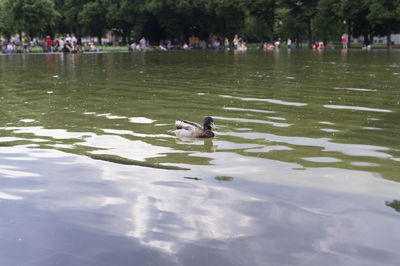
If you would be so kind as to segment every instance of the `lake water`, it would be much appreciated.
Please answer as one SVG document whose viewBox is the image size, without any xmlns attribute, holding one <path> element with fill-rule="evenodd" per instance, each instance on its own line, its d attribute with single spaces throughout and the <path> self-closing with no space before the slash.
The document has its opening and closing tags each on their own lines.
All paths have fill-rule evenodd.
<svg viewBox="0 0 400 266">
<path fill-rule="evenodd" d="M 398 265 L 400 258 L 400 141 L 400 52 L 325 51 L 321 53 L 305 50 L 282 51 L 278 52 L 249 51 L 245 53 L 209 51 L 64 55 L 60 54 L 0 56 L 0 265 L 219 265 Z M 201 123 L 206 115 L 212 116 L 218 128 L 214 139 L 178 139 L 174 132 L 175 120 L 184 119 Z"/>
</svg>

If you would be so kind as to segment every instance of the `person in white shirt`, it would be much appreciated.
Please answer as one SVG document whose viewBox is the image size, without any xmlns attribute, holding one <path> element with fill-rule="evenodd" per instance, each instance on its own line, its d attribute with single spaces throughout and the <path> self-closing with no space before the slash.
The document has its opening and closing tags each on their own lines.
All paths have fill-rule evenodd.
<svg viewBox="0 0 400 266">
<path fill-rule="evenodd" d="M 65 42 L 67 42 L 72 43 L 72 40 L 69 34 L 68 33 L 66 39 L 65 37 Z"/>
<path fill-rule="evenodd" d="M 290 50 L 291 49 L 292 41 L 290 38 L 288 38 L 287 43 L 287 49 Z"/>
<path fill-rule="evenodd" d="M 7 53 L 11 53 L 14 52 L 14 46 L 10 41 L 7 45 L 6 50 L 3 52 Z"/>
<path fill-rule="evenodd" d="M 59 46 L 62 52 L 63 50 L 64 52 L 64 42 L 63 38 L 60 38 L 59 41 Z"/>
</svg>

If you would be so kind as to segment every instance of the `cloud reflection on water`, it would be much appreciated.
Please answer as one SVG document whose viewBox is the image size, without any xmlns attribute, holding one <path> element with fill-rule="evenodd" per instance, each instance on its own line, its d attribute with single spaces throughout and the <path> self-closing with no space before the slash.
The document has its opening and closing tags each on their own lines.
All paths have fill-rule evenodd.
<svg viewBox="0 0 400 266">
<path fill-rule="evenodd" d="M 166 156 L 165 153 L 175 153 L 180 152 L 174 150 L 170 148 L 152 145 L 140 140 L 129 140 L 120 136 L 114 135 L 105 135 L 97 136 L 97 135 L 86 139 L 85 142 L 80 144 L 81 145 L 99 149 L 100 150 L 89 152 L 95 154 L 104 154 L 120 156 L 120 157 L 134 160 L 143 161 L 148 158 L 155 157 L 159 157 Z"/>
<path fill-rule="evenodd" d="M 343 259 L 352 260 L 353 264 L 368 262 L 392 263 L 396 260 L 397 248 L 387 243 L 395 243 L 396 235 L 377 229 L 383 227 L 390 229 L 397 228 L 398 217 L 388 213 L 383 215 L 381 209 L 377 210 L 376 201 L 368 197 L 342 193 L 337 194 L 318 189 L 296 188 L 296 182 L 290 186 L 270 184 L 272 176 L 284 177 L 291 174 L 292 164 L 268 164 L 258 173 L 254 166 L 238 157 L 227 161 L 223 153 L 216 153 L 219 167 L 205 171 L 201 167 L 182 173 L 156 169 L 119 165 L 106 162 L 98 162 L 86 157 L 71 155 L 52 150 L 40 151 L 15 146 L 6 153 L 19 157 L 24 154 L 40 161 L 24 165 L 22 170 L 41 175 L 41 184 L 26 183 L 17 187 L 27 190 L 18 192 L 9 184 L 0 196 L 5 201 L 10 190 L 16 192 L 12 196 L 21 198 L 25 209 L 16 213 L 14 219 L 26 219 L 29 215 L 31 222 L 24 225 L 31 233 L 27 234 L 17 226 L 9 228 L 8 219 L 0 221 L 0 228 L 6 228 L 22 239 L 24 245 L 17 250 L 23 254 L 19 257 L 28 262 L 30 252 L 24 252 L 37 242 L 35 255 L 42 266 L 52 265 L 60 258 L 59 254 L 76 254 L 76 261 L 97 261 L 99 266 L 104 264 L 97 259 L 107 250 L 122 254 L 110 260 L 121 264 L 131 262 L 125 255 L 137 252 L 150 252 L 160 260 L 154 265 L 205 265 L 206 261 L 211 265 L 273 265 L 267 263 L 271 258 L 282 265 L 305 263 L 309 265 L 338 265 Z M 238 160 L 249 168 L 245 175 L 237 175 L 244 172 L 233 168 L 230 173 L 238 184 L 222 183 L 212 178 L 221 172 L 227 173 L 232 165 L 238 165 Z M 106 240 L 91 242 L 91 252 L 84 248 L 74 252 L 74 246 L 96 239 L 95 235 L 104 239 L 115 238 L 111 247 Z M 310 175 L 321 179 L 321 171 L 306 170 L 300 179 L 304 181 Z M 0 156 L 0 164 L 13 166 L 14 161 Z M 38 256 L 53 247 L 57 246 L 57 251 L 50 256 Z M 200 181 L 183 179 L 184 175 L 205 177 Z M 18 258 L 4 256 L 0 261 L 19 262 Z M 2 234 L 0 240 L 12 247 L 10 238 Z M 332 182 L 337 182 L 338 174 L 329 169 L 329 173 L 333 173 Z M 149 259 L 137 256 L 139 263 L 145 263 Z M 58 227 L 56 236 L 49 236 L 53 229 Z M 129 239 L 131 248 L 125 248 L 125 243 Z M 375 221 L 366 225 L 364 220 Z M 344 175 L 352 172 L 341 170 Z M 7 205 L 0 205 L 2 212 Z M 6 149 L 0 148 L 1 156 Z M 376 245 L 368 244 L 372 239 Z M 352 250 L 351 258 L 347 250 Z"/>
<path fill-rule="evenodd" d="M 375 146 L 371 145 L 353 144 L 338 143 L 329 138 L 318 138 L 300 137 L 282 136 L 278 136 L 273 134 L 252 132 L 230 132 L 228 133 L 223 133 L 221 134 L 240 137 L 246 139 L 257 139 L 262 138 L 269 141 L 281 143 L 287 143 L 292 145 L 309 146 L 321 147 L 324 148 L 324 151 L 335 151 L 344 154 L 352 156 L 368 156 L 380 158 L 389 158 L 393 157 L 389 154 L 382 151 L 389 151 L 389 148 L 385 147 Z"/>
</svg>

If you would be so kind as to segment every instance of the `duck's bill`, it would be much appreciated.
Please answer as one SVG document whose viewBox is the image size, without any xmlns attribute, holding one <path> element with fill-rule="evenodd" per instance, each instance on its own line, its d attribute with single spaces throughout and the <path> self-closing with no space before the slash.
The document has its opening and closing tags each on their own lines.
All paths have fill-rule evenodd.
<svg viewBox="0 0 400 266">
<path fill-rule="evenodd" d="M 218 129 L 216 125 L 215 125 L 213 121 L 210 125 L 210 126 L 213 130 L 217 130 Z"/>
</svg>

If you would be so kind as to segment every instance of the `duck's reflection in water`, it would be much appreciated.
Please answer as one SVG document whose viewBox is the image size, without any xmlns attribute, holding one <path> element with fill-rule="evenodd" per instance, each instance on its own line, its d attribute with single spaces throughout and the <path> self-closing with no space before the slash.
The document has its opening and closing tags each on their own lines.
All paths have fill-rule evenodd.
<svg viewBox="0 0 400 266">
<path fill-rule="evenodd" d="M 202 147 L 201 152 L 216 152 L 217 148 L 217 145 L 214 145 L 213 140 L 212 138 L 187 138 L 177 137 L 176 139 L 176 143 L 180 145 L 196 145 L 200 147 Z"/>
<path fill-rule="evenodd" d="M 218 176 L 214 177 L 214 179 L 220 182 L 229 182 L 233 181 L 234 178 L 230 176 Z"/>
</svg>

